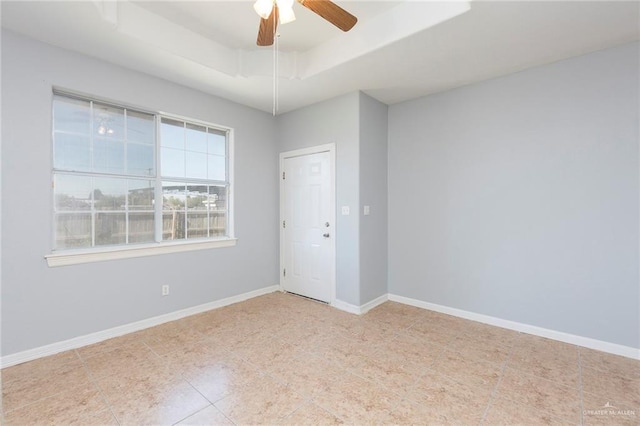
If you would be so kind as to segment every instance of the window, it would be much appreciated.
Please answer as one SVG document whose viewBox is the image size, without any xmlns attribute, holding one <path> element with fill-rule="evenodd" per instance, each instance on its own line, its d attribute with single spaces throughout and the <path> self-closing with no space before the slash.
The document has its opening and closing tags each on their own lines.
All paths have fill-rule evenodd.
<svg viewBox="0 0 640 426">
<path fill-rule="evenodd" d="M 146 243 L 230 238 L 229 219 L 229 130 L 189 120 L 182 120 L 55 92 L 53 103 L 53 177 L 55 250 L 120 247 Z"/>
</svg>

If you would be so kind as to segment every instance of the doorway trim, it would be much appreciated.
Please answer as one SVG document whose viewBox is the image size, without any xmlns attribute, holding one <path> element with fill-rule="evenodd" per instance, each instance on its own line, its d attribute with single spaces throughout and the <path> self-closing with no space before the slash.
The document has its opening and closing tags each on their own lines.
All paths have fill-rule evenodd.
<svg viewBox="0 0 640 426">
<path fill-rule="evenodd" d="M 331 192 L 329 209 L 330 213 L 329 221 L 333 224 L 333 233 L 334 237 L 330 241 L 332 248 L 332 255 L 330 261 L 330 305 L 334 307 L 336 299 L 336 247 L 337 235 L 336 212 L 336 143 L 327 143 L 329 144 L 320 145 L 299 149 L 279 153 L 279 195 L 279 221 L 278 225 L 279 229 L 279 283 L 280 291 L 284 291 L 283 281 L 284 261 L 284 231 L 282 226 L 284 219 L 284 181 L 283 176 L 285 159 L 320 153 L 329 152 L 330 170 L 330 190 Z"/>
</svg>

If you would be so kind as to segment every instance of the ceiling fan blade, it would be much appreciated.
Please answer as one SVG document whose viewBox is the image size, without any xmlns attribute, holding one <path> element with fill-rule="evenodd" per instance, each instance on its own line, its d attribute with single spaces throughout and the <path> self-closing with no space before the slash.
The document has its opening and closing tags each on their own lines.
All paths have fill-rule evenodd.
<svg viewBox="0 0 640 426">
<path fill-rule="evenodd" d="M 278 21 L 277 19 L 278 13 L 277 6 L 274 2 L 274 5 L 268 19 L 261 18 L 260 23 L 257 39 L 257 46 L 269 46 L 273 45 L 276 30 Z"/>
<path fill-rule="evenodd" d="M 298 2 L 308 9 L 317 14 L 343 31 L 348 31 L 357 23 L 357 18 L 331 1 L 329 0 L 298 0 Z"/>
</svg>

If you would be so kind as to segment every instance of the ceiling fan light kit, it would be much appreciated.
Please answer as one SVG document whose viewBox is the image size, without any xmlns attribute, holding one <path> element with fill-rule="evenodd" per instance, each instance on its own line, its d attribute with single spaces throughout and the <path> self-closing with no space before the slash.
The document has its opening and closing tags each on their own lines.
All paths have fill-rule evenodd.
<svg viewBox="0 0 640 426">
<path fill-rule="evenodd" d="M 263 19 L 268 19 L 271 13 L 271 11 L 273 7 L 273 0 L 257 0 L 254 5 L 254 9 L 259 16 Z"/>
<path fill-rule="evenodd" d="M 293 9 L 294 0 L 257 0 L 254 4 L 254 9 L 261 19 L 258 33 L 257 46 L 269 46 L 273 45 L 275 32 L 278 24 L 285 24 L 295 20 L 295 15 Z M 332 24 L 343 31 L 349 31 L 357 22 L 357 18 L 331 1 L 329 0 L 296 0 L 303 6 Z"/>
<path fill-rule="evenodd" d="M 253 7 L 256 12 L 261 18 L 258 32 L 257 43 L 258 46 L 273 46 L 273 99 L 272 112 L 274 117 L 278 111 L 278 44 L 276 34 L 278 24 L 285 24 L 296 20 L 293 10 L 293 6 L 294 0 L 256 0 Z M 313 12 L 345 32 L 350 30 L 357 23 L 357 18 L 334 3 L 329 0 L 297 0 L 300 4 Z"/>
<path fill-rule="evenodd" d="M 293 4 L 294 0 L 256 0 L 253 7 L 257 14 L 263 19 L 269 19 L 275 4 L 276 8 L 277 6 L 279 23 L 282 24 L 290 23 L 296 19 L 293 10 Z"/>
</svg>

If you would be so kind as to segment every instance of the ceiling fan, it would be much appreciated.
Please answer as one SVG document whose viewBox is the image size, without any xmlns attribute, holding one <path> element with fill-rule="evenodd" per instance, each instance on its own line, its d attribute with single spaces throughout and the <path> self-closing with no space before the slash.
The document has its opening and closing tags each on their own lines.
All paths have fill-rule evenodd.
<svg viewBox="0 0 640 426">
<path fill-rule="evenodd" d="M 285 24 L 296 19 L 292 8 L 294 0 L 256 0 L 254 7 L 255 10 L 261 18 L 260 23 L 257 40 L 257 46 L 268 46 L 273 45 L 278 22 Z M 297 0 L 300 4 L 318 15 L 345 32 L 350 30 L 357 23 L 357 18 L 331 1 L 329 0 Z"/>
</svg>

